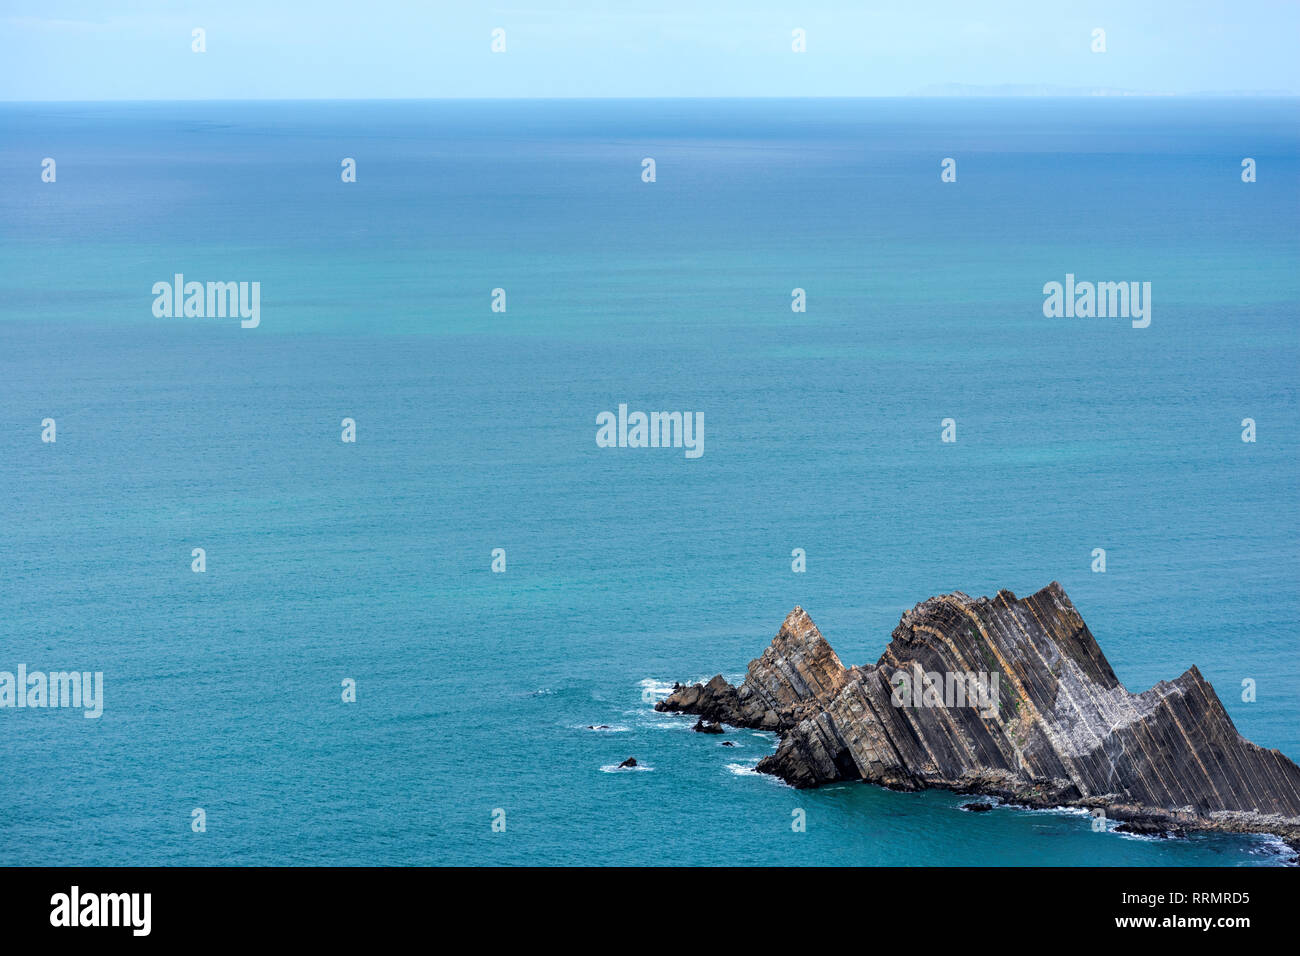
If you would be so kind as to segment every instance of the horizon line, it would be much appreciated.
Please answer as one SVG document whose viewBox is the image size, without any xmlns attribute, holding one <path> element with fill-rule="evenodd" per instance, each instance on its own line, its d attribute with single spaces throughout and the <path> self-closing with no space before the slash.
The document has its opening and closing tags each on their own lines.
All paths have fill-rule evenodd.
<svg viewBox="0 0 1300 956">
<path fill-rule="evenodd" d="M 319 102 L 513 102 L 526 101 L 545 102 L 568 101 L 653 101 L 708 100 L 727 101 L 745 100 L 764 101 L 826 100 L 992 100 L 1126 99 L 1197 100 L 1211 99 L 1254 100 L 1300 99 L 1300 92 L 1222 92 L 1164 93 L 1109 91 L 1105 92 L 997 93 L 982 92 L 960 93 L 771 95 L 590 96 L 443 96 L 237 97 L 170 97 L 10 99 L 0 96 L 0 103 L 16 105 L 146 103 Z"/>
</svg>

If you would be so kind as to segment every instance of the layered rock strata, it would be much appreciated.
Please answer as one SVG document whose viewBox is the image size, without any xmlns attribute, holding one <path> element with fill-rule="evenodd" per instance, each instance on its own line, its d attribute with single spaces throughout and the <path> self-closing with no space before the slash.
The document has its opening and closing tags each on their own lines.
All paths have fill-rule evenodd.
<svg viewBox="0 0 1300 956">
<path fill-rule="evenodd" d="M 846 668 L 802 608 L 796 607 L 738 687 L 717 676 L 705 684 L 678 686 L 656 709 L 780 734 L 779 746 L 757 768 L 800 788 L 836 781 L 861 780 L 905 791 L 933 787 L 990 795 L 1030 807 L 1073 806 L 1104 809 L 1108 816 L 1176 830 L 1197 829 L 1277 833 L 1292 842 L 1300 838 L 1300 767 L 1276 750 L 1263 749 L 1241 737 L 1211 686 L 1195 667 L 1138 695 L 1121 686 L 1095 639 L 1059 584 L 1054 583 L 1022 600 L 1004 589 L 991 598 L 973 599 L 960 592 L 930 598 L 904 614 L 876 665 Z"/>
</svg>

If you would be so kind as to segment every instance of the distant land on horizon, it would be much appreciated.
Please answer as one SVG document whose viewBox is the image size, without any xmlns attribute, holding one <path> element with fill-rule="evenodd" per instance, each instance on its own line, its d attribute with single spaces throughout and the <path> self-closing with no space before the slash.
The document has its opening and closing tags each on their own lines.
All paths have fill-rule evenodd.
<svg viewBox="0 0 1300 956">
<path fill-rule="evenodd" d="M 1117 88 L 1030 84 L 1010 84 L 988 85 L 946 83 L 931 85 L 909 93 L 908 97 L 922 98 L 927 97 L 1077 97 L 1100 96 L 1201 98 L 1232 98 L 1293 97 L 1300 94 L 1284 90 L 1244 90 L 1176 92 Z"/>
</svg>

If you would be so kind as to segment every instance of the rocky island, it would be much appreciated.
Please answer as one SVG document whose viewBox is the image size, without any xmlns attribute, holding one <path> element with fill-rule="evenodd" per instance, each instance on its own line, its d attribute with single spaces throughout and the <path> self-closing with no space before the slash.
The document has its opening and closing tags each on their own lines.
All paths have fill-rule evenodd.
<svg viewBox="0 0 1300 956">
<path fill-rule="evenodd" d="M 1003 589 L 992 598 L 972 599 L 960 591 L 928 599 L 904 614 L 876 665 L 845 667 L 802 608 L 795 608 L 737 688 L 718 675 L 705 684 L 679 685 L 655 709 L 697 715 L 701 720 L 777 732 L 780 745 L 756 767 L 799 788 L 858 779 L 898 790 L 943 788 L 1031 807 L 1083 807 L 1132 824 L 1132 832 L 1179 832 L 1196 829 L 1277 834 L 1294 847 L 1300 839 L 1300 767 L 1276 750 L 1263 749 L 1241 737 L 1213 689 L 1195 667 L 1138 695 L 1122 687 L 1094 638 L 1060 585 L 1055 582 L 1023 600 Z"/>
</svg>

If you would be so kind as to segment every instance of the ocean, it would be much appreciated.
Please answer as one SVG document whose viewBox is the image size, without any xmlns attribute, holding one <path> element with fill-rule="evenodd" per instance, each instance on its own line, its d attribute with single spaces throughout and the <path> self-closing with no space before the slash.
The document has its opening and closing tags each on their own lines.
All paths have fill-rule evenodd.
<svg viewBox="0 0 1300 956">
<path fill-rule="evenodd" d="M 846 664 L 875 662 L 903 611 L 935 593 L 1029 593 L 1058 579 L 1130 691 L 1199 666 L 1245 737 L 1300 760 L 1300 423 L 1296 384 L 1300 344 L 1300 100 L 1079 99 L 247 102 L 0 104 L 0 671 L 103 671 L 103 711 L 0 708 L 0 864 L 169 865 L 325 864 L 1272 865 L 1285 858 L 1267 836 L 1163 840 L 1094 832 L 1086 814 L 1005 809 L 972 815 L 951 792 L 895 793 L 857 783 L 801 792 L 751 770 L 774 746 L 773 735 L 733 730 L 730 749 L 648 703 L 674 681 L 741 676 L 796 604 L 805 608 Z M 620 406 L 702 414 L 702 456 L 674 448 L 598 448 L 596 416 Z M 1151 282 L 1149 327 L 1121 318 L 1045 317 L 1043 286 L 1077 280 Z M 188 280 L 260 283 L 260 321 L 154 315 L 155 284 Z"/>
</svg>

